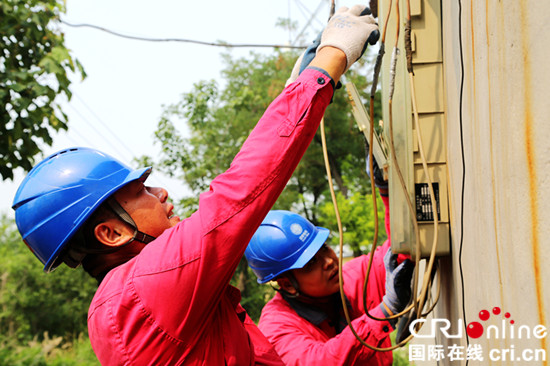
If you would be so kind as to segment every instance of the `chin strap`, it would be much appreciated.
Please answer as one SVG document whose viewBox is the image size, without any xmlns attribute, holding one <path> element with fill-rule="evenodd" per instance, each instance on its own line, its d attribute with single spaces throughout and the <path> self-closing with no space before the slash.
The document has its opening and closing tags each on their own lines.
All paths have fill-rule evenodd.
<svg viewBox="0 0 550 366">
<path fill-rule="evenodd" d="M 74 244 L 69 246 L 64 256 L 59 259 L 72 268 L 78 267 L 82 262 L 85 256 L 89 254 L 108 254 L 116 252 L 134 241 L 140 242 L 144 244 L 148 244 L 156 238 L 138 230 L 134 220 L 131 217 L 117 201 L 111 196 L 106 202 L 109 208 L 123 221 L 132 227 L 134 231 L 132 238 L 122 245 L 109 248 L 105 247 L 100 249 L 92 249 L 79 244 L 86 242 L 84 235 L 81 230 L 76 233 L 75 236 Z"/>
<path fill-rule="evenodd" d="M 137 226 L 134 221 L 131 217 L 113 197 L 110 197 L 106 202 L 113 212 L 123 221 L 131 226 L 134 230 L 133 237 L 126 243 L 122 246 L 126 246 L 134 240 L 142 243 L 147 244 L 156 239 L 155 237 L 149 235 L 138 230 Z"/>
<path fill-rule="evenodd" d="M 297 298 L 301 296 L 298 283 L 292 272 L 289 271 L 289 272 L 285 274 L 286 276 L 289 280 L 296 291 L 296 293 L 292 294 L 282 288 L 275 288 L 272 284 L 272 288 L 278 292 L 289 298 Z"/>
</svg>

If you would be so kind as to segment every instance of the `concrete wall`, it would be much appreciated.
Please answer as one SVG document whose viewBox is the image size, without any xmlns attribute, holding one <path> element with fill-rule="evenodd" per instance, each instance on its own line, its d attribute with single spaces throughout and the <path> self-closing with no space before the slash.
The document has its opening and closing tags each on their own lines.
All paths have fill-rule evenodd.
<svg viewBox="0 0 550 366">
<path fill-rule="evenodd" d="M 448 339 L 439 332 L 435 338 L 417 339 L 411 344 L 456 345 L 478 344 L 483 350 L 484 361 L 469 360 L 468 365 L 549 365 L 550 343 L 548 335 L 536 338 L 532 331 L 550 326 L 550 101 L 550 2 L 537 0 L 515 1 L 440 0 L 441 20 L 446 127 L 447 180 L 451 246 L 451 255 L 441 259 L 442 296 L 432 316 L 449 320 L 455 333 L 462 328 L 464 335 L 461 339 Z M 467 338 L 464 327 L 473 322 L 481 323 L 484 331 L 480 338 Z M 506 334 L 487 338 L 487 328 L 491 326 L 506 329 Z M 453 361 L 446 357 L 438 364 L 449 365 L 466 364 L 464 355 L 461 360 Z M 431 0 L 413 1 L 415 6 L 430 7 Z M 489 320 L 481 320 L 479 313 L 488 310 Z M 528 360 L 523 357 L 542 357 L 544 352 L 547 360 Z M 498 315 L 491 312 L 496 306 L 502 310 Z M 427 321 L 422 333 L 427 334 L 429 326 Z M 523 331 L 520 339 L 517 333 L 521 327 Z M 436 364 L 425 361 L 415 364 Z M 402 0 L 401 7 L 403 12 L 406 5 Z M 516 333 L 512 339 L 512 328 Z"/>
<path fill-rule="evenodd" d="M 510 313 L 516 329 L 521 325 L 535 326 L 541 324 L 548 327 L 550 304 L 550 170 L 550 72 L 550 1 L 475 1 L 462 1 L 461 10 L 457 1 L 442 1 L 443 42 L 446 88 L 449 191 L 451 214 L 452 268 L 449 272 L 451 285 L 444 293 L 459 309 L 447 304 L 437 314 L 466 318 L 467 324 L 475 320 L 485 325 L 500 324 L 506 311 Z M 486 340 L 484 336 L 470 342 L 478 342 L 486 348 L 515 348 L 515 358 L 519 357 L 522 349 L 545 349 L 547 360 L 550 353 L 548 338 Z M 498 316 L 492 314 L 490 320 L 482 322 L 477 314 L 482 310 L 490 310 L 497 305 L 503 312 Z M 526 364 L 522 361 L 494 362 L 486 361 L 472 364 Z"/>
</svg>

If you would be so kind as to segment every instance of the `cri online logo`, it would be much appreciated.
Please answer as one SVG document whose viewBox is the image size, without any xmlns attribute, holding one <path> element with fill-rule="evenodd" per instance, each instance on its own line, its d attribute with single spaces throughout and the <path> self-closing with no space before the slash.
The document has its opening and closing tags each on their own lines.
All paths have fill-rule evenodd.
<svg viewBox="0 0 550 366">
<path fill-rule="evenodd" d="M 484 331 L 484 326 L 479 322 L 475 321 L 471 322 L 467 325 L 466 331 L 468 335 L 472 338 L 480 338 Z M 489 311 L 485 310 L 481 310 L 479 313 L 479 319 L 483 321 L 487 321 L 490 317 Z M 491 312 L 495 315 L 501 314 L 501 309 L 498 307 L 494 307 Z M 509 312 L 504 313 L 504 318 L 509 319 L 511 316 Z M 512 325 L 515 323 L 513 319 L 508 322 Z"/>
<path fill-rule="evenodd" d="M 532 328 L 526 325 L 522 325 L 516 328 L 510 313 L 507 312 L 501 315 L 503 316 L 500 326 L 494 325 L 484 325 L 477 321 L 470 322 L 466 328 L 466 332 L 469 337 L 476 339 L 481 337 L 485 333 L 486 339 L 502 339 L 506 338 L 513 339 L 527 339 L 534 338 L 541 339 L 546 337 L 548 333 L 546 327 L 540 324 L 533 327 Z M 416 325 L 419 323 L 425 323 L 427 319 L 417 319 L 410 323 L 409 329 L 412 335 L 419 338 L 434 338 L 438 330 L 442 334 L 447 338 L 462 338 L 462 327 L 458 327 L 458 331 L 454 334 L 450 333 L 451 323 L 448 319 L 440 318 L 435 318 L 431 320 L 431 327 L 426 334 L 417 334 L 418 329 Z M 479 319 L 483 322 L 488 321 L 491 316 L 490 312 L 486 310 L 479 311 Z M 500 307 L 494 307 L 492 310 L 492 315 L 499 316 L 502 312 Z M 460 324 L 463 321 L 459 319 Z"/>
</svg>

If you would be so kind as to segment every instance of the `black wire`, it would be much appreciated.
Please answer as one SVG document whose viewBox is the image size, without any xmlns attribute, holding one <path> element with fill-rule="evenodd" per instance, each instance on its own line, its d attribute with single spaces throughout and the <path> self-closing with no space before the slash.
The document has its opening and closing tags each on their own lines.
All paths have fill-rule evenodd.
<svg viewBox="0 0 550 366">
<path fill-rule="evenodd" d="M 460 57 L 461 73 L 459 105 L 459 117 L 460 137 L 462 168 L 461 197 L 460 231 L 459 260 L 459 266 L 461 281 L 462 301 L 462 305 L 464 329 L 467 330 L 466 325 L 465 299 L 464 278 L 462 264 L 462 252 L 464 240 L 464 203 L 465 181 L 466 173 L 463 132 L 463 114 L 462 116 L 463 104 L 464 78 L 464 66 L 462 42 L 462 25 L 461 27 L 462 11 L 461 0 L 458 0 L 459 10 L 458 15 L 459 22 L 458 27 Z M 466 331 L 466 341 L 468 347 L 469 345 L 469 338 Z M 467 358 L 466 362 L 466 366 L 468 365 L 469 361 Z"/>
<path fill-rule="evenodd" d="M 81 23 L 83 24 L 72 24 L 60 19 L 59 21 L 64 24 L 71 27 L 87 27 L 103 31 L 112 35 L 128 39 L 152 42 L 177 42 L 192 43 L 201 45 L 222 47 L 231 48 L 283 48 L 302 49 L 306 47 L 302 45 L 296 46 L 292 45 L 260 44 L 233 44 L 222 42 L 208 42 L 188 39 L 176 38 L 157 38 L 141 37 L 122 34 L 96 25 Z"/>
</svg>

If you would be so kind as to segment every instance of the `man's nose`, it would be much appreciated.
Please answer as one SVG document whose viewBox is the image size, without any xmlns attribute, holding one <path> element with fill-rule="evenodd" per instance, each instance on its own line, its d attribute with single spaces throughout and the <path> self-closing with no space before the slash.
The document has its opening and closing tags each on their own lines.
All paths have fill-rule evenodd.
<svg viewBox="0 0 550 366">
<path fill-rule="evenodd" d="M 161 203 L 165 203 L 168 198 L 168 193 L 164 188 L 160 187 L 148 187 L 149 191 L 158 198 Z"/>
<path fill-rule="evenodd" d="M 332 256 L 328 255 L 327 255 L 323 257 L 324 268 L 326 269 L 330 269 L 331 268 L 335 265 L 336 261 L 335 260 Z"/>
</svg>

